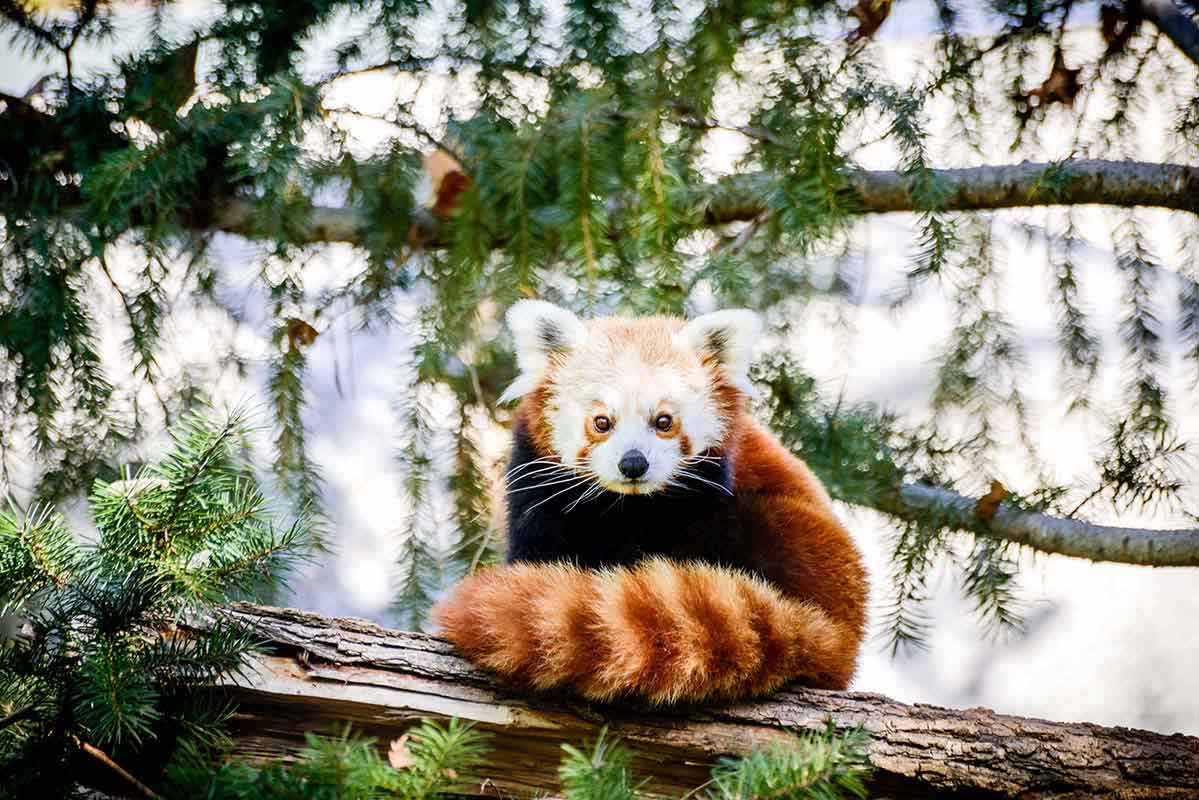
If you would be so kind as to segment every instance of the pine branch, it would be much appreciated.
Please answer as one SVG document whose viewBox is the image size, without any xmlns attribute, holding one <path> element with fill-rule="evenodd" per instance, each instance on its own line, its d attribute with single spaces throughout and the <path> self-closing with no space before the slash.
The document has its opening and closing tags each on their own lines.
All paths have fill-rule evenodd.
<svg viewBox="0 0 1199 800">
<path fill-rule="evenodd" d="M 194 463 L 193 468 L 180 487 L 174 488 L 175 496 L 170 510 L 165 520 L 154 527 L 155 532 L 168 533 L 175 522 L 187 499 L 204 474 L 214 456 L 223 450 L 226 445 L 226 440 L 238 431 L 238 423 L 230 419 L 212 440 L 209 445 Z"/>
<path fill-rule="evenodd" d="M 870 737 L 862 728 L 854 728 L 840 735 L 831 724 L 823 731 L 809 731 L 792 741 L 778 741 L 736 760 L 729 760 L 714 770 L 714 787 L 710 795 L 711 800 L 740 800 L 748 797 L 757 800 L 830 800 L 847 796 L 867 798 L 864 779 L 870 770 L 867 753 Z"/>
<path fill-rule="evenodd" d="M 122 303 L 131 332 L 131 341 L 135 343 L 132 349 L 141 361 L 139 365 L 143 375 L 164 414 L 164 419 L 169 425 L 171 418 L 170 409 L 161 391 L 153 370 L 157 366 L 152 349 L 148 347 L 140 347 L 136 345 L 139 331 L 138 314 L 134 303 L 113 276 L 105 256 L 102 252 L 98 259 L 101 270 Z"/>
<path fill-rule="evenodd" d="M 28 9 L 27 4 L 14 0 L 0 0 L 0 15 L 10 21 L 39 42 L 60 52 L 64 52 L 64 46 L 58 39 L 53 32 L 38 24 Z"/>
<path fill-rule="evenodd" d="M 0 694 L 10 708 L 22 708 L 0 722 L 1 730 L 34 712 L 23 707 L 35 703 L 40 724 L 6 734 L 1 773 L 11 774 L 14 785 L 44 787 L 48 796 L 61 794 L 52 787 L 77 779 L 60 768 L 85 756 L 100 762 L 146 797 L 156 796 L 117 762 L 137 763 L 140 775 L 147 760 L 166 757 L 177 746 L 204 746 L 220 719 L 195 702 L 195 688 L 239 676 L 257 643 L 249 633 L 233 625 L 215 626 L 203 637 L 181 637 L 172 622 L 183 613 L 252 594 L 282 577 L 290 564 L 304 557 L 308 534 L 304 517 L 281 530 L 273 524 L 261 492 L 230 449 L 246 435 L 245 425 L 236 414 L 220 425 L 195 416 L 171 431 L 174 448 L 160 463 L 145 467 L 136 477 L 113 483 L 97 482 L 89 498 L 98 536 L 94 546 L 81 548 L 60 517 L 44 510 L 20 520 L 15 514 L 0 513 L 0 609 L 18 604 L 32 635 L 16 647 L 0 647 Z M 164 547 L 163 532 L 178 534 Z M 61 753 L 55 760 L 37 754 Z"/>
</svg>

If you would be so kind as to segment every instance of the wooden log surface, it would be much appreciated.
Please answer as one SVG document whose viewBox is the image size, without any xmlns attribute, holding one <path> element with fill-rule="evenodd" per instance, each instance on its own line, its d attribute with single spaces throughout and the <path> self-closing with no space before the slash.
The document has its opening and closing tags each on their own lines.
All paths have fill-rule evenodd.
<svg viewBox="0 0 1199 800">
<path fill-rule="evenodd" d="M 744 752 L 796 728 L 863 726 L 871 734 L 870 757 L 876 771 L 871 786 L 874 797 L 1035 798 L 1199 798 L 1199 738 L 1080 723 L 1062 723 L 1002 715 L 986 709 L 959 710 L 901 703 L 876 694 L 793 689 L 753 702 L 732 705 L 667 709 L 586 703 L 566 696 L 531 695 L 508 689 L 455 654 L 449 644 L 433 636 L 386 629 L 355 619 L 331 619 L 295 610 L 237 604 L 227 612 L 255 629 L 269 646 L 247 674 L 226 689 L 238 705 L 233 731 L 237 755 L 257 760 L 290 756 L 303 742 L 304 732 L 332 733 L 348 723 L 385 745 L 417 720 L 460 717 L 494 733 L 487 781 L 477 793 L 499 797 L 556 794 L 560 744 L 589 741 L 605 725 L 637 754 L 633 767 L 639 776 L 653 776 L 648 791 L 677 797 L 703 784 L 717 758 Z"/>
</svg>

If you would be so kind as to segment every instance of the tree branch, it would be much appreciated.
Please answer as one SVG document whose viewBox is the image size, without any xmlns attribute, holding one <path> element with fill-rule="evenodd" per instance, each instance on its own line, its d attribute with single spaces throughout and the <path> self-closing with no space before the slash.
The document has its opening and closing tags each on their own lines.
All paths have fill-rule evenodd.
<svg viewBox="0 0 1199 800">
<path fill-rule="evenodd" d="M 149 800 L 159 800 L 159 795 L 143 783 L 115 761 L 103 751 L 91 744 L 83 741 L 77 737 L 73 737 L 77 745 L 85 753 L 113 772 L 141 795 Z"/>
<path fill-rule="evenodd" d="M 1080 520 L 1021 510 L 1003 504 L 988 523 L 977 514 L 978 500 L 947 489 L 923 484 L 908 484 L 873 506 L 878 510 L 906 520 L 926 520 L 930 514 L 949 527 L 968 531 L 977 535 L 1023 544 L 1039 551 L 1093 560 L 1151 566 L 1199 567 L 1199 529 L 1158 530 L 1099 525 Z"/>
<path fill-rule="evenodd" d="M 0 732 L 8 727 L 31 717 L 35 710 L 35 706 L 31 704 L 23 707 L 11 713 L 0 719 Z"/>
<path fill-rule="evenodd" d="M 1149 206 L 1199 213 L 1199 167 L 1177 164 L 1095 160 L 931 170 L 933 178 L 943 190 L 942 211 L 960 211 L 1065 205 L 1095 204 L 1128 207 Z M 699 190 L 694 200 L 704 211 L 704 220 L 709 226 L 751 220 L 769 210 L 762 199 L 771 179 L 763 173 L 753 173 L 729 177 Z M 908 177 L 897 171 L 859 171 L 847 175 L 850 189 L 860 213 L 921 212 L 912 196 Z M 342 242 L 361 245 L 365 240 L 369 221 L 364 213 L 354 208 L 316 207 L 301 235 L 301 243 Z M 222 203 L 213 226 L 221 231 L 254 237 L 255 207 L 249 199 L 237 198 Z M 429 247 L 443 244 L 436 235 L 436 220 L 424 220 L 433 234 Z"/>
<path fill-rule="evenodd" d="M 1133 5 L 1143 17 L 1151 22 L 1177 46 L 1180 51 L 1194 64 L 1199 65 L 1199 27 L 1191 16 L 1182 11 L 1172 0 L 1136 0 Z"/>
<path fill-rule="evenodd" d="M 1199 167 L 1177 164 L 1098 160 L 1078 160 L 1049 163 L 1029 163 L 929 170 L 942 196 L 939 211 L 966 211 L 1028 207 L 1093 204 L 1126 207 L 1153 206 L 1199 213 Z M 897 171 L 865 170 L 850 173 L 847 178 L 861 213 L 918 212 L 923 210 L 912 197 L 909 177 Z M 762 209 L 762 190 L 768 179 L 759 174 L 733 177 L 717 185 L 707 212 L 708 222 L 719 223 L 750 219 Z"/>
<path fill-rule="evenodd" d="M 359 731 L 378 738 L 383 747 L 419 719 L 459 717 L 495 734 L 485 776 L 489 779 L 474 794 L 503 797 L 557 794 L 560 744 L 589 740 L 605 725 L 635 751 L 634 773 L 652 779 L 647 791 L 677 797 L 704 783 L 715 760 L 779 739 L 793 728 L 823 728 L 827 719 L 840 728 L 862 725 L 871 734 L 872 796 L 899 798 L 976 798 L 1038 800 L 1077 798 L 1192 798 L 1199 794 L 1199 739 L 1085 724 L 1059 723 L 1001 715 L 985 709 L 957 710 L 901 703 L 873 694 L 793 689 L 752 703 L 696 708 L 655 709 L 581 703 L 568 698 L 514 693 L 454 654 L 447 642 L 428 635 L 391 631 L 357 620 L 334 620 L 298 611 L 237 604 L 228 612 L 268 643 L 252 670 L 229 690 L 238 705 L 232 728 L 236 755 L 260 760 L 290 755 L 303 746 L 304 732 L 331 733 L 350 723 Z"/>
</svg>

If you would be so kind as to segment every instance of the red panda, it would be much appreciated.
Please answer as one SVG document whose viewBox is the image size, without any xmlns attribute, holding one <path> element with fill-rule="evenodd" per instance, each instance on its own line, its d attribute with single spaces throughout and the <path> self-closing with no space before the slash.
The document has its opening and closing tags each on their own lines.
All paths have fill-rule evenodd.
<svg viewBox="0 0 1199 800">
<path fill-rule="evenodd" d="M 523 398 L 515 414 L 506 494 L 508 563 L 469 575 L 433 610 L 440 632 L 476 663 L 530 689 L 570 689 L 589 699 L 639 698 L 654 703 L 742 698 L 770 691 L 793 679 L 814 687 L 845 688 L 851 680 L 865 625 L 867 580 L 860 555 L 834 513 L 827 493 L 808 467 L 753 421 L 747 410 L 748 369 L 761 324 L 749 310 L 724 310 L 688 322 L 670 317 L 581 319 L 544 301 L 516 303 L 506 316 L 516 342 L 519 375 L 502 399 Z"/>
</svg>

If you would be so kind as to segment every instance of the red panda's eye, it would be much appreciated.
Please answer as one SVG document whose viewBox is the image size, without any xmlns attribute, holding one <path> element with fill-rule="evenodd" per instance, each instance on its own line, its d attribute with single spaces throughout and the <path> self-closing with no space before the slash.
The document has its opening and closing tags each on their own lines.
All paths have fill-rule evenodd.
<svg viewBox="0 0 1199 800">
<path fill-rule="evenodd" d="M 673 420 L 671 416 L 667 414 L 662 414 L 657 417 L 655 421 L 655 427 L 662 432 L 667 432 L 672 428 Z"/>
<path fill-rule="evenodd" d="M 611 428 L 611 422 L 609 418 L 603 415 L 594 417 L 593 424 L 596 430 L 601 433 L 607 433 Z"/>
</svg>

